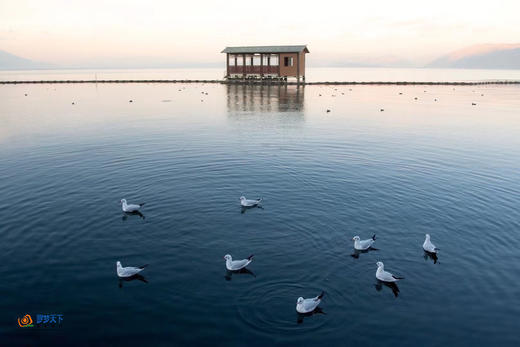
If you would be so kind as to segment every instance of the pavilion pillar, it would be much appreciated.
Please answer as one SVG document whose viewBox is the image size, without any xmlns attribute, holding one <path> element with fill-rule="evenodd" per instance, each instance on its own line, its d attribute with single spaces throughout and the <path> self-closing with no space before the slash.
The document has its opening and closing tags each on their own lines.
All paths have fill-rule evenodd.
<svg viewBox="0 0 520 347">
<path fill-rule="evenodd" d="M 260 76 L 262 80 L 263 78 L 263 60 L 264 54 L 260 54 Z"/>
<path fill-rule="evenodd" d="M 297 84 L 301 83 L 300 82 L 300 55 L 298 52 L 297 59 Z"/>
<path fill-rule="evenodd" d="M 246 54 L 243 54 L 243 77 L 245 80 L 246 74 L 246 63 L 247 65 L 246 58 Z"/>
<path fill-rule="evenodd" d="M 229 78 L 229 53 L 227 53 L 226 56 L 226 77 Z"/>
</svg>

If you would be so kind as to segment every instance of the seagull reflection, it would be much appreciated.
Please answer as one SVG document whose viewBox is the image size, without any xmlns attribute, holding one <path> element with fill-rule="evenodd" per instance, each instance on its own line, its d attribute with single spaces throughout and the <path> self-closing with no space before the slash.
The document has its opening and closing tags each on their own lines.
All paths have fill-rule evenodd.
<svg viewBox="0 0 520 347">
<path fill-rule="evenodd" d="M 261 205 L 258 205 L 254 206 L 241 206 L 241 214 L 244 214 L 246 211 L 247 210 L 259 208 L 260 209 L 264 209 Z"/>
<path fill-rule="evenodd" d="M 123 286 L 123 282 L 128 282 L 132 281 L 137 280 L 141 281 L 145 283 L 149 283 L 148 282 L 145 278 L 145 277 L 139 274 L 137 274 L 130 277 L 123 277 L 119 278 L 119 288 L 122 288 Z"/>
<path fill-rule="evenodd" d="M 378 249 L 376 248 L 370 247 L 369 249 L 365 250 L 354 250 L 354 253 L 350 255 L 354 258 L 357 259 L 358 259 L 361 253 L 367 253 L 371 251 L 378 251 Z"/>
<path fill-rule="evenodd" d="M 433 253 L 425 251 L 424 252 L 424 256 L 423 256 L 426 262 L 429 259 L 433 260 L 434 264 L 436 264 L 438 260 L 438 258 L 437 253 Z"/>
<path fill-rule="evenodd" d="M 138 216 L 143 219 L 145 219 L 145 216 L 139 211 L 136 211 L 132 212 L 124 212 L 122 218 L 123 221 L 125 221 L 129 218 L 127 217 L 130 216 L 134 215 Z"/>
<path fill-rule="evenodd" d="M 310 317 L 316 314 L 326 314 L 323 310 L 322 308 L 318 307 L 317 308 L 310 312 L 306 313 L 297 313 L 297 322 L 298 324 L 302 324 L 304 320 L 305 317 Z"/>
<path fill-rule="evenodd" d="M 400 291 L 396 283 L 394 282 L 385 282 L 378 280 L 376 281 L 375 287 L 377 291 L 381 291 L 383 287 L 383 285 L 389 287 L 392 291 L 395 297 L 398 297 Z"/>
<path fill-rule="evenodd" d="M 250 270 L 246 268 L 242 268 L 241 270 L 235 271 L 226 270 L 225 278 L 227 281 L 231 281 L 233 275 L 236 274 L 248 274 L 256 278 L 256 277 L 255 273 Z"/>
</svg>

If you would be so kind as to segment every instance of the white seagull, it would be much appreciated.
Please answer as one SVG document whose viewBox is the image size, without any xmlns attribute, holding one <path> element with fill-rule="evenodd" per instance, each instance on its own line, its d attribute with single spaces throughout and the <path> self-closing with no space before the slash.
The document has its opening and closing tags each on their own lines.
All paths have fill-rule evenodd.
<svg viewBox="0 0 520 347">
<path fill-rule="evenodd" d="M 134 276 L 135 275 L 142 271 L 146 266 L 149 266 L 147 264 L 139 267 L 122 267 L 121 262 L 117 260 L 116 264 L 118 277 L 122 277 L 122 278 Z"/>
<path fill-rule="evenodd" d="M 253 207 L 258 205 L 262 200 L 262 198 L 253 200 L 247 199 L 243 196 L 241 196 L 240 199 L 241 206 L 246 207 Z"/>
<path fill-rule="evenodd" d="M 302 298 L 304 297 L 299 297 L 297 300 L 296 311 L 299 313 L 308 313 L 314 311 L 318 306 L 321 302 L 321 300 L 324 296 L 324 292 L 322 290 L 322 293 L 316 297 L 307 299 Z"/>
<path fill-rule="evenodd" d="M 228 254 L 223 257 L 226 261 L 226 266 L 227 270 L 232 271 L 236 271 L 240 270 L 244 268 L 251 263 L 252 259 L 253 259 L 253 255 L 250 255 L 247 259 L 237 260 L 232 260 L 232 256 Z"/>
<path fill-rule="evenodd" d="M 426 237 L 424 243 L 423 242 L 423 247 L 424 251 L 431 253 L 437 253 L 438 249 L 435 246 L 430 240 L 430 236 L 429 234 L 425 234 Z"/>
<path fill-rule="evenodd" d="M 122 209 L 125 212 L 131 213 L 132 212 L 137 212 L 144 204 L 145 203 L 137 204 L 139 205 L 133 204 L 127 204 L 127 203 L 126 199 L 121 199 Z"/>
<path fill-rule="evenodd" d="M 404 277 L 398 277 L 384 270 L 384 266 L 383 262 L 378 261 L 376 264 L 377 264 L 378 268 L 376 272 L 376 278 L 381 281 L 386 282 L 396 282 L 401 279 L 404 279 Z"/>
<path fill-rule="evenodd" d="M 354 248 L 357 250 L 366 250 L 370 248 L 374 243 L 376 239 L 376 235 L 374 234 L 371 239 L 362 240 L 361 241 L 359 236 L 356 236 L 352 239 L 355 241 L 354 244 Z"/>
</svg>

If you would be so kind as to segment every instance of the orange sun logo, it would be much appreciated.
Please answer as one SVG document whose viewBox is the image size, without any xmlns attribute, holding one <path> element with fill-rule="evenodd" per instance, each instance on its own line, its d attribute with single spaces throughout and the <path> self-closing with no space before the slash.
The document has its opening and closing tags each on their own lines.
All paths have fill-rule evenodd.
<svg viewBox="0 0 520 347">
<path fill-rule="evenodd" d="M 28 314 L 26 314 L 22 319 L 18 318 L 18 323 L 20 327 L 31 327 L 33 326 L 33 322 L 32 317 Z"/>
</svg>

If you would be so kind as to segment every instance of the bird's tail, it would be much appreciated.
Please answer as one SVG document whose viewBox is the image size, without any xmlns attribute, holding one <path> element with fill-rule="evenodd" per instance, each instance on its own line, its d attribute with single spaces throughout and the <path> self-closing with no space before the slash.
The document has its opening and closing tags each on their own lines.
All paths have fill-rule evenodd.
<svg viewBox="0 0 520 347">
<path fill-rule="evenodd" d="M 262 202 L 263 198 L 259 198 L 257 201 L 258 203 Z"/>
<path fill-rule="evenodd" d="M 325 293 L 323 290 L 321 293 L 317 298 L 318 299 L 322 299 Z"/>
<path fill-rule="evenodd" d="M 251 261 L 254 256 L 253 254 L 251 255 L 247 258 L 249 261 Z"/>
<path fill-rule="evenodd" d="M 376 238 L 376 234 L 375 233 L 372 237 L 372 241 L 373 239 L 375 242 Z"/>
<path fill-rule="evenodd" d="M 393 278 L 399 280 L 406 279 L 404 277 L 400 277 L 392 275 Z"/>
<path fill-rule="evenodd" d="M 137 268 L 142 269 L 143 269 L 149 265 L 147 264 L 144 265 Z"/>
<path fill-rule="evenodd" d="M 140 203 L 139 206 L 141 207 L 146 204 L 144 203 Z"/>
</svg>

